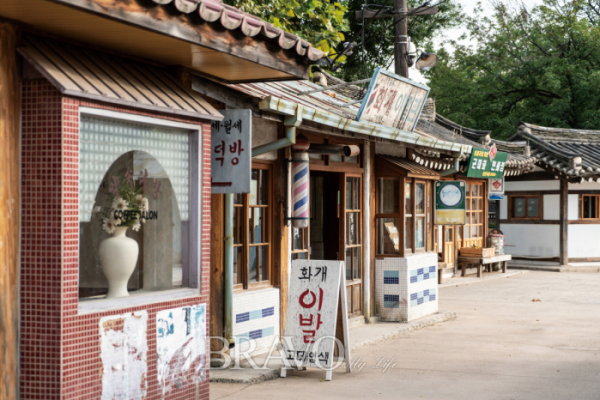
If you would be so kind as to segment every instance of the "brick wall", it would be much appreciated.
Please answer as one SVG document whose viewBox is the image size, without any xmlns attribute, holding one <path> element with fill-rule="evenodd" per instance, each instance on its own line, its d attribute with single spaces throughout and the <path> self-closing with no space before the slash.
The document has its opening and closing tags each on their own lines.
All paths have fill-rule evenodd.
<svg viewBox="0 0 600 400">
<path fill-rule="evenodd" d="M 64 97 L 47 80 L 31 80 L 23 82 L 22 185 L 21 301 L 22 305 L 21 352 L 21 399 L 99 399 L 102 395 L 102 362 L 100 356 L 100 340 L 99 321 L 104 317 L 144 310 L 148 312 L 147 339 L 147 399 L 160 399 L 163 393 L 157 378 L 156 313 L 161 310 L 207 303 L 207 326 L 209 313 L 210 217 L 210 127 L 209 122 L 186 118 L 181 118 Z M 202 296 L 102 312 L 78 315 L 79 228 L 78 207 L 78 182 L 79 106 L 101 108 L 203 125 L 203 198 L 201 290 Z M 168 392 L 164 399 L 208 399 L 208 370 L 206 380 L 196 385 L 185 384 Z"/>
</svg>

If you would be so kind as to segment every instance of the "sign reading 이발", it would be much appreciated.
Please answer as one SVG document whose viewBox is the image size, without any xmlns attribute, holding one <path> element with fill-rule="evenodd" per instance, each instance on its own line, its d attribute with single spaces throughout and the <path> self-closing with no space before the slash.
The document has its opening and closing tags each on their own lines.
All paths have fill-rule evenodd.
<svg viewBox="0 0 600 400">
<path fill-rule="evenodd" d="M 416 126 L 430 89 L 426 86 L 381 69 L 377 68 L 370 82 L 368 90 L 355 120 L 370 122 L 407 131 L 412 132 Z"/>
<path fill-rule="evenodd" d="M 435 225 L 465 225 L 465 181 L 438 181 L 435 185 Z"/>
<path fill-rule="evenodd" d="M 238 193 L 250 193 L 251 154 L 252 150 L 252 117 L 251 110 L 219 110 L 224 116 L 223 121 L 214 121 L 211 125 L 211 192 L 215 194 Z"/>
<path fill-rule="evenodd" d="M 473 148 L 470 160 L 469 161 L 467 173 L 467 177 L 474 178 L 484 178 L 488 179 L 495 178 L 499 178 L 503 176 L 505 165 L 507 160 L 508 154 L 504 152 L 498 152 L 497 153 L 495 143 L 490 150 L 486 150 Z"/>
<path fill-rule="evenodd" d="M 283 342 L 286 358 L 291 364 L 297 366 L 321 368 L 328 371 L 327 381 L 331 379 L 330 373 L 333 361 L 338 305 L 338 301 L 341 296 L 343 319 L 347 318 L 345 303 L 345 287 L 341 289 L 344 266 L 343 261 L 301 260 L 296 260 L 292 262 L 285 332 L 286 338 Z M 347 324 L 344 320 L 344 337 L 347 345 Z M 349 349 L 346 349 L 345 356 L 348 369 L 349 361 Z"/>
</svg>

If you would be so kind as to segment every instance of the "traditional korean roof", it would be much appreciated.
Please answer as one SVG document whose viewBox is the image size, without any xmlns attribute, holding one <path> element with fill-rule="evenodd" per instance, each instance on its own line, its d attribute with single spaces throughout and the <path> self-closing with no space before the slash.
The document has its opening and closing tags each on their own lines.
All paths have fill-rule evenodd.
<svg viewBox="0 0 600 400">
<path fill-rule="evenodd" d="M 302 114 L 300 118 L 336 128 L 362 134 L 389 139 L 447 152 L 471 153 L 471 144 L 463 143 L 447 140 L 424 131 L 409 132 L 368 122 L 360 122 L 355 120 L 361 104 L 355 103 L 355 99 L 345 96 L 334 90 L 321 90 L 324 88 L 310 81 L 300 80 L 286 81 L 234 84 L 227 86 L 255 98 L 261 99 L 260 106 L 262 110 L 295 117 L 300 107 Z"/>
<path fill-rule="evenodd" d="M 228 30 L 238 30 L 246 36 L 251 37 L 260 36 L 279 46 L 283 50 L 294 50 L 299 56 L 305 56 L 312 61 L 316 61 L 323 57 L 323 52 L 315 48 L 308 42 L 295 35 L 291 34 L 279 29 L 257 17 L 247 13 L 243 12 L 236 8 L 225 4 L 218 0 L 153 0 L 153 1 L 166 7 L 170 7 L 184 14 L 195 14 L 199 16 L 202 22 L 215 22 L 220 24 L 224 28 Z"/>
<path fill-rule="evenodd" d="M 523 147 L 529 146 L 531 158 L 535 160 L 536 164 L 557 176 L 576 182 L 591 181 L 600 181 L 600 130 L 586 130 L 543 127 L 527 123 L 521 121 L 516 135 L 505 142 L 506 146 Z"/>
</svg>

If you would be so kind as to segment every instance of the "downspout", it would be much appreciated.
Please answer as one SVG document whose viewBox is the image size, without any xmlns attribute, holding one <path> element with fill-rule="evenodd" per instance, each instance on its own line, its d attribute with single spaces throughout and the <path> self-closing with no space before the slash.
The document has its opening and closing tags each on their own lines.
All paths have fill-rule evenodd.
<svg viewBox="0 0 600 400">
<path fill-rule="evenodd" d="M 233 225 L 234 203 L 234 194 L 225 194 L 225 247 L 224 254 L 225 274 L 224 278 L 225 282 L 224 299 L 224 336 L 228 340 L 230 348 L 235 345 L 232 323 L 233 319 L 233 256 L 234 252 L 233 245 Z M 285 138 L 279 139 L 273 142 L 258 146 L 252 149 L 252 157 L 254 157 L 295 144 L 296 140 L 296 128 L 302 123 L 303 105 L 298 105 L 294 116 L 286 117 L 284 121 L 285 129 Z"/>
<path fill-rule="evenodd" d="M 458 153 L 458 154 L 454 159 L 454 167 L 441 173 L 440 177 L 441 176 L 445 176 L 449 175 L 454 174 L 460 171 L 460 158 L 462 154 L 463 153 Z"/>
</svg>

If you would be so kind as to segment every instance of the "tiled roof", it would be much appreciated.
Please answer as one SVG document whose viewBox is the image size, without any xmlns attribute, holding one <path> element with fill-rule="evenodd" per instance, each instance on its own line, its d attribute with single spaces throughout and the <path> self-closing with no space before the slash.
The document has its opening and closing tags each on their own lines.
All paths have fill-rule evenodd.
<svg viewBox="0 0 600 400">
<path fill-rule="evenodd" d="M 322 58 L 324 53 L 322 51 L 315 48 L 308 42 L 295 35 L 291 34 L 279 29 L 255 16 L 245 13 L 234 7 L 224 4 L 220 1 L 210 0 L 152 0 L 156 3 L 173 8 L 184 14 L 196 13 L 203 21 L 210 22 L 219 22 L 225 29 L 232 30 L 238 29 L 246 36 L 253 37 L 257 35 L 263 37 L 276 44 L 281 48 L 285 50 L 293 49 L 299 56 L 305 56 L 312 61 L 316 61 Z"/>
</svg>

